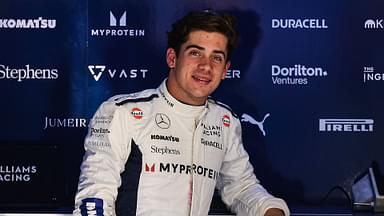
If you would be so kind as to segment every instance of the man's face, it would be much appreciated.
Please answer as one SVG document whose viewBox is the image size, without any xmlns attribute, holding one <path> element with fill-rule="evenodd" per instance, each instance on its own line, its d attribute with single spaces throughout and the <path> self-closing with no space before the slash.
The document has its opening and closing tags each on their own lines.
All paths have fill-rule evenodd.
<svg viewBox="0 0 384 216">
<path fill-rule="evenodd" d="M 167 84 L 168 89 L 172 96 L 185 103 L 193 105 L 200 105 L 204 104 L 207 98 L 218 86 L 225 77 L 230 64 L 227 60 L 227 39 L 223 34 L 215 32 L 198 31 L 194 31 L 189 34 L 188 40 L 185 43 L 181 45 L 178 56 L 176 56 L 175 50 L 171 48 L 168 49 L 166 58 L 170 71 Z"/>
</svg>

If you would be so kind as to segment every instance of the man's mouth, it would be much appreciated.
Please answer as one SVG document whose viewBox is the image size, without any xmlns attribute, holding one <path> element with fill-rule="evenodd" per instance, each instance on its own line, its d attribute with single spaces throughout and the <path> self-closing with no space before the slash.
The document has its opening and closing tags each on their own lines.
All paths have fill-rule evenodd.
<svg viewBox="0 0 384 216">
<path fill-rule="evenodd" d="M 194 75 L 191 77 L 196 81 L 200 83 L 206 84 L 210 83 L 211 79 L 210 78 Z"/>
</svg>

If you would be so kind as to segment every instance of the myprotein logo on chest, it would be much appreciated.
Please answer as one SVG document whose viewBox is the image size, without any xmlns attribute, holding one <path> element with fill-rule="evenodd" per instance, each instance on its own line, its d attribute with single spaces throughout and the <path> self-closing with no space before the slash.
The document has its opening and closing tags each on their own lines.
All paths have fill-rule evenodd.
<svg viewBox="0 0 384 216">
<path fill-rule="evenodd" d="M 187 164 L 169 163 L 161 162 L 159 163 L 145 163 L 145 166 L 143 170 L 147 173 L 157 173 L 155 172 L 161 173 L 182 174 L 190 175 L 195 174 L 214 180 L 218 177 L 219 173 L 219 172 L 214 169 L 206 167 L 201 165 L 195 164 Z"/>
</svg>

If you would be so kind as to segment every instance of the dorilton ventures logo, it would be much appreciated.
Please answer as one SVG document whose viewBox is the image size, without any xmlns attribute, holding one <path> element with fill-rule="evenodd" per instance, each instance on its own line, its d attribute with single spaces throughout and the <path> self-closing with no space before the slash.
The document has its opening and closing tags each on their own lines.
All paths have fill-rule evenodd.
<svg viewBox="0 0 384 216">
<path fill-rule="evenodd" d="M 365 66 L 363 72 L 363 79 L 364 83 L 370 81 L 384 81 L 384 73 L 379 73 L 375 72 L 375 68 L 371 66 Z"/>
<path fill-rule="evenodd" d="M 54 19 L 44 19 L 41 17 L 36 18 L 38 19 L 0 19 L 0 30 L 1 28 L 14 29 L 54 29 L 56 26 L 56 20 Z"/>
<path fill-rule="evenodd" d="M 298 64 L 297 64 L 292 67 L 285 67 L 277 65 L 272 65 L 271 70 L 272 79 L 272 83 L 276 85 L 306 85 L 310 82 L 309 81 L 308 79 L 314 77 L 324 77 L 328 75 L 327 71 L 320 67 L 310 67 Z"/>
<path fill-rule="evenodd" d="M 326 24 L 326 20 L 324 19 L 272 19 L 272 28 L 277 29 L 277 28 L 286 29 L 325 29 L 329 27 Z"/>
<path fill-rule="evenodd" d="M 109 11 L 109 27 L 105 28 L 96 28 L 98 29 L 92 28 L 91 31 L 91 36 L 106 37 L 141 37 L 145 36 L 145 31 L 144 29 L 132 28 L 127 27 L 127 14 L 125 10 L 120 16 L 119 16 L 111 11 Z"/>
<path fill-rule="evenodd" d="M 108 68 L 104 65 L 89 65 L 88 68 L 92 76 L 95 80 L 95 81 L 99 81 L 104 71 L 106 71 L 110 78 L 123 79 L 125 79 L 146 78 L 146 74 L 148 71 L 148 69 L 130 69 L 120 68 L 118 69 Z"/>
<path fill-rule="evenodd" d="M 11 80 L 16 80 L 20 82 L 24 80 L 54 80 L 58 79 L 59 74 L 58 73 L 58 69 L 51 69 L 43 68 L 45 69 L 37 68 L 33 68 L 28 64 L 23 68 L 12 68 L 12 67 L 0 64 L 0 80 L 4 79 Z"/>
<path fill-rule="evenodd" d="M 365 21 L 364 26 L 365 29 L 384 29 L 384 26 L 383 21 L 384 19 L 370 19 L 369 19 Z"/>
<path fill-rule="evenodd" d="M 326 132 L 373 132 L 374 126 L 374 120 L 372 119 L 319 119 L 319 131 Z"/>
</svg>

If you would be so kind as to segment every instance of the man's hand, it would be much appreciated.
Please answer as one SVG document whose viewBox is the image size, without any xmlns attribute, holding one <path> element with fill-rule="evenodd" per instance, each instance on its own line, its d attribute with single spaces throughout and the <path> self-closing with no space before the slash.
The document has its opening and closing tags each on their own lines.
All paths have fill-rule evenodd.
<svg viewBox="0 0 384 216">
<path fill-rule="evenodd" d="M 280 209 L 276 208 L 271 208 L 267 210 L 265 214 L 265 216 L 284 216 L 284 212 Z"/>
</svg>

